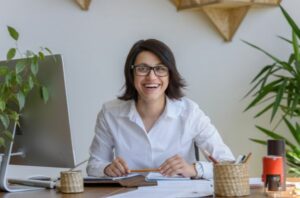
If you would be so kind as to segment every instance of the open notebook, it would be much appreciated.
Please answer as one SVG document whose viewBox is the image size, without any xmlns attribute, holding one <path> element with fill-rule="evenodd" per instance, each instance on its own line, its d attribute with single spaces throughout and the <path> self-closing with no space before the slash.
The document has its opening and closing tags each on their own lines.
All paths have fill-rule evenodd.
<svg viewBox="0 0 300 198">
<path fill-rule="evenodd" d="M 118 186 L 129 187 L 148 186 L 153 186 L 157 185 L 157 182 L 155 181 L 147 181 L 145 177 L 145 176 L 138 174 L 129 174 L 129 175 L 122 177 L 85 177 L 84 180 L 84 185 L 87 186 Z"/>
<path fill-rule="evenodd" d="M 103 177 L 98 177 L 90 176 L 84 177 L 84 181 L 101 181 L 101 180 L 105 181 L 110 180 L 114 181 L 116 180 L 120 180 L 133 177 L 140 175 L 140 174 L 135 173 L 131 173 L 131 174 L 126 175 L 128 176 L 114 177 L 105 176 Z"/>
</svg>

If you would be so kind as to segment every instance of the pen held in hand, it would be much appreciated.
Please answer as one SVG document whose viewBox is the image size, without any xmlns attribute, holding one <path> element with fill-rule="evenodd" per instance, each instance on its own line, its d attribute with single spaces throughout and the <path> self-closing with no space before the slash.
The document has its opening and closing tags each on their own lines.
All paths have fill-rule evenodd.
<svg viewBox="0 0 300 198">
<path fill-rule="evenodd" d="M 137 169 L 129 170 L 130 173 L 134 173 L 145 172 L 159 172 L 161 171 L 157 168 L 150 168 L 148 169 Z"/>
</svg>

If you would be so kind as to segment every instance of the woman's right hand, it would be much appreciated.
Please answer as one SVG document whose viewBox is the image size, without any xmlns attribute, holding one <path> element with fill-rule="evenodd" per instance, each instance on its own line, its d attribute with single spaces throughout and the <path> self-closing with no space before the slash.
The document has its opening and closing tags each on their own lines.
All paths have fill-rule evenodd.
<svg viewBox="0 0 300 198">
<path fill-rule="evenodd" d="M 129 170 L 126 162 L 120 157 L 116 157 L 112 162 L 112 163 L 107 166 L 104 170 L 104 173 L 108 176 L 115 177 L 124 176 L 128 174 L 129 172 Z"/>
</svg>

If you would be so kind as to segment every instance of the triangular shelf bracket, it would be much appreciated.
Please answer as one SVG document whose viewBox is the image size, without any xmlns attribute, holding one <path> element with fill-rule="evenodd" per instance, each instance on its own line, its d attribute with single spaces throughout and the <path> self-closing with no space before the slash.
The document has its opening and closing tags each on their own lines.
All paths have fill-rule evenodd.
<svg viewBox="0 0 300 198">
<path fill-rule="evenodd" d="M 226 42 L 227 41 L 231 41 L 232 38 L 242 21 L 246 15 L 250 7 L 248 6 L 243 6 L 245 7 L 229 8 L 212 8 L 206 7 L 208 8 L 203 8 L 203 11 L 208 17 L 216 27 Z"/>
<path fill-rule="evenodd" d="M 78 5 L 79 5 L 81 9 L 87 11 L 89 8 L 91 1 L 92 0 L 75 0 Z"/>
<path fill-rule="evenodd" d="M 239 26 L 245 17 L 249 9 L 253 6 L 278 6 L 282 0 L 171 0 L 176 6 L 178 11 L 187 10 L 200 10 L 204 12 L 212 22 L 215 26 L 226 42 L 227 41 L 231 41 L 233 37 Z"/>
</svg>

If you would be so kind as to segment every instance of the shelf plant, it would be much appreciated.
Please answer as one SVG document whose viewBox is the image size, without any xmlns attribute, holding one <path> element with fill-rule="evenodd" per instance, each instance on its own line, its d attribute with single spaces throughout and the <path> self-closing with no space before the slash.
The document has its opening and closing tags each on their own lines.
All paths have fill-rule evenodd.
<svg viewBox="0 0 300 198">
<path fill-rule="evenodd" d="M 2 61 L 0 65 L 0 147 L 5 147 L 7 141 L 12 141 L 12 130 L 10 126 L 15 123 L 19 126 L 19 119 L 22 113 L 22 109 L 23 109 L 26 102 L 26 97 L 35 87 L 40 89 L 41 97 L 46 103 L 49 97 L 47 88 L 40 83 L 37 77 L 38 72 L 39 68 L 39 62 L 44 59 L 45 53 L 52 54 L 52 52 L 47 48 L 42 48 L 36 53 L 30 50 L 26 50 L 23 54 L 18 46 L 19 34 L 13 27 L 7 26 L 7 30 L 9 34 L 11 39 L 15 42 L 15 46 L 9 49 L 6 54 L 6 61 Z M 18 57 L 23 59 L 16 60 L 16 64 L 8 66 L 8 61 Z"/>
<path fill-rule="evenodd" d="M 276 120 L 274 129 L 268 129 L 261 126 L 255 126 L 258 130 L 273 139 L 284 139 L 286 143 L 286 151 L 287 163 L 289 166 L 289 173 L 300 176 L 300 127 L 299 123 L 300 113 L 300 48 L 299 43 L 300 35 L 300 31 L 299 27 L 293 19 L 281 5 L 280 7 L 283 15 L 290 26 L 292 34 L 291 39 L 289 39 L 279 36 L 280 39 L 291 45 L 292 50 L 287 60 L 282 60 L 257 46 L 245 41 L 245 43 L 262 52 L 272 59 L 273 63 L 270 64 L 263 67 L 260 72 L 256 75 L 252 81 L 253 86 L 246 95 L 247 96 L 252 95 L 253 99 L 252 100 L 245 110 L 246 111 L 254 107 L 263 107 L 255 116 L 255 118 L 259 117 L 268 112 L 270 113 L 270 122 L 272 123 Z M 285 138 L 278 130 L 278 125 L 284 124 L 292 136 L 293 140 Z M 266 145 L 266 140 L 256 139 L 252 138 L 251 140 L 257 143 Z"/>
</svg>

